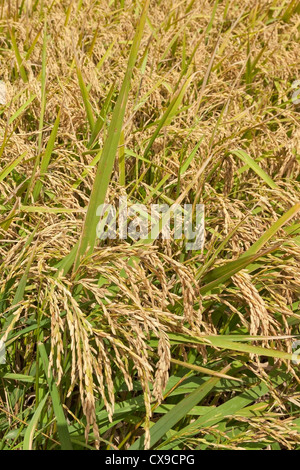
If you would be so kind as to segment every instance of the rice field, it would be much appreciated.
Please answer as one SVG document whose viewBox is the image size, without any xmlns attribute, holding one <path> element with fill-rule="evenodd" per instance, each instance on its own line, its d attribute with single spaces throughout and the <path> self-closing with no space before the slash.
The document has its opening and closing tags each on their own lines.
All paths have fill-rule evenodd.
<svg viewBox="0 0 300 470">
<path fill-rule="evenodd" d="M 296 0 L 0 0 L 0 450 L 135 450 L 146 449 L 170 451 L 227 450 L 300 450 L 300 382 L 299 378 L 300 268 L 300 3 Z M 184 207 L 197 242 L 191 243 L 189 230 L 178 233 L 172 207 Z M 159 206 L 165 210 L 154 222 L 150 209 Z M 139 235 L 151 222 L 152 231 L 145 238 Z M 108 234 L 117 218 L 118 236 Z M 119 200 L 128 201 L 125 215 Z M 114 207 L 112 221 L 104 217 Z M 127 228 L 121 237 L 122 222 Z"/>
</svg>

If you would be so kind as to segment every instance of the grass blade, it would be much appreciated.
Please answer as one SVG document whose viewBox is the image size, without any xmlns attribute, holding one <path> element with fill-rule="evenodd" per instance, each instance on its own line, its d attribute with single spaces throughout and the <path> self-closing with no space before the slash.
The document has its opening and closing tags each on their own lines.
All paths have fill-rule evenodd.
<svg viewBox="0 0 300 470">
<path fill-rule="evenodd" d="M 17 44 L 15 36 L 13 29 L 12 30 L 11 28 L 10 33 L 11 40 L 15 55 L 19 68 L 20 75 L 24 83 L 27 83 L 28 81 L 27 73 L 23 64 L 23 61 L 20 54 Z"/>
<path fill-rule="evenodd" d="M 39 343 L 38 347 L 40 355 L 42 360 L 44 371 L 48 384 L 50 393 L 52 400 L 54 412 L 56 419 L 57 424 L 57 428 L 62 450 L 71 450 L 73 449 L 64 412 L 62 407 L 58 390 L 53 377 L 49 369 L 49 363 L 45 347 L 42 343 Z"/>
<path fill-rule="evenodd" d="M 27 154 L 29 152 L 25 152 L 22 154 L 14 160 L 8 165 L 0 172 L 0 182 L 4 180 L 17 166 L 24 158 Z"/>
<path fill-rule="evenodd" d="M 300 202 L 299 202 L 293 206 L 282 216 L 274 223 L 272 225 L 248 250 L 241 256 L 251 255 L 258 252 L 277 232 L 280 229 L 300 211 Z"/>
<path fill-rule="evenodd" d="M 271 189 L 278 189 L 278 187 L 272 179 L 265 172 L 245 151 L 241 150 L 235 150 L 231 152 L 233 154 L 239 158 L 245 163 L 263 180 L 264 180 Z"/>
<path fill-rule="evenodd" d="M 77 75 L 81 92 L 82 97 L 85 109 L 91 132 L 93 132 L 93 131 L 95 124 L 93 110 L 91 104 L 89 100 L 89 96 L 88 91 L 84 82 L 80 68 L 79 62 L 78 62 L 77 58 L 75 58 Z"/>
<path fill-rule="evenodd" d="M 220 378 L 214 378 L 210 379 L 199 387 L 192 393 L 181 401 L 170 411 L 156 422 L 150 430 L 151 436 L 150 447 L 154 446 L 159 440 L 183 418 L 194 406 L 198 405 L 220 380 Z M 136 450 L 143 449 L 144 445 L 144 436 L 142 436 L 131 446 L 129 450 Z M 225 374 L 230 368 L 230 366 L 226 366 L 220 373 Z"/>
<path fill-rule="evenodd" d="M 34 188 L 33 193 L 33 198 L 35 202 L 38 198 L 42 187 L 42 179 L 46 172 L 48 167 L 53 150 L 59 126 L 61 113 L 61 108 L 59 111 L 51 133 L 49 139 L 44 155 L 41 162 L 40 173 L 40 178 L 37 182 Z"/>
<path fill-rule="evenodd" d="M 39 404 L 28 426 L 24 436 L 23 446 L 23 450 L 32 450 L 32 447 L 34 436 L 35 431 L 38 424 L 39 419 L 49 394 L 48 392 L 43 399 Z"/>
<path fill-rule="evenodd" d="M 133 42 L 124 79 L 118 99 L 116 104 L 114 110 L 107 137 L 101 155 L 91 195 L 79 246 L 77 256 L 75 262 L 75 269 L 79 266 L 80 260 L 87 250 L 90 255 L 93 251 L 96 240 L 96 232 L 97 222 L 96 212 L 99 205 L 104 203 L 106 194 L 110 179 L 116 155 L 121 133 L 126 106 L 128 98 L 133 70 L 137 57 L 145 23 L 150 0 L 146 0 L 136 32 Z"/>
<path fill-rule="evenodd" d="M 297 203 L 285 214 L 276 221 L 263 235 L 260 239 L 255 242 L 238 260 L 232 261 L 220 267 L 214 269 L 207 274 L 203 279 L 206 284 L 201 287 L 200 291 L 202 295 L 208 292 L 215 287 L 225 282 L 231 278 L 231 276 L 250 265 L 252 262 L 269 253 L 276 250 L 281 244 L 278 244 L 258 254 L 258 252 L 276 233 L 279 229 L 300 211 L 300 203 Z"/>
</svg>

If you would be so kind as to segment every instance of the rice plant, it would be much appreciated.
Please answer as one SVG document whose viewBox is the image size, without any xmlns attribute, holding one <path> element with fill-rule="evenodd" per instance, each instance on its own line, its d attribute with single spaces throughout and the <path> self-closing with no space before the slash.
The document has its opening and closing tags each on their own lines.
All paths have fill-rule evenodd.
<svg viewBox="0 0 300 470">
<path fill-rule="evenodd" d="M 185 0 L 175 3 L 170 0 L 109 0 L 13 1 L 0 0 L 0 439 L 0 450 L 142 450 L 300 450 L 300 392 L 298 346 L 300 315 L 300 126 L 299 2 L 292 0 Z M 195 226 L 198 206 L 204 206 L 205 240 L 191 250 L 186 230 L 178 237 L 172 216 L 166 237 L 166 223 L 177 206 L 191 207 L 191 221 Z M 120 222 L 121 200 L 128 200 L 125 236 L 99 238 L 100 208 L 105 203 L 117 208 L 113 216 Z M 160 205 L 167 208 L 147 238 L 133 236 L 137 223 L 132 214 L 136 206 L 147 208 Z"/>
</svg>

